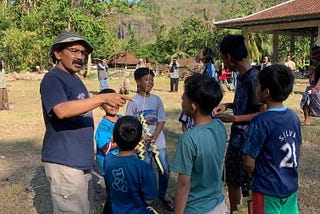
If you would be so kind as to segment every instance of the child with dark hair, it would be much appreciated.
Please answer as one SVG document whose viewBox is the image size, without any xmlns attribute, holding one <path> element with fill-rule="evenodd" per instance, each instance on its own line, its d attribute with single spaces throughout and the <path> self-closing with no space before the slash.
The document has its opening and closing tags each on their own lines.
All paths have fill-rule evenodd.
<svg viewBox="0 0 320 214">
<path fill-rule="evenodd" d="M 146 125 L 144 128 L 144 138 L 146 146 L 145 152 L 143 153 L 145 161 L 151 165 L 153 158 L 157 163 L 161 162 L 161 166 L 158 165 L 159 172 L 158 197 L 163 203 L 168 211 L 174 211 L 174 202 L 167 193 L 167 191 L 170 175 L 170 169 L 166 147 L 166 142 L 163 130 L 166 119 L 163 103 L 160 97 L 151 93 L 151 91 L 154 85 L 154 72 L 149 68 L 138 68 L 134 73 L 134 78 L 136 82 L 138 90 L 138 94 L 133 97 L 133 101 L 127 103 L 126 115 L 133 115 Z M 154 152 L 152 152 L 152 144 L 155 144 L 157 148 L 157 152 L 159 152 L 158 159 L 154 158 Z"/>
<path fill-rule="evenodd" d="M 135 150 L 136 147 L 142 138 L 142 126 L 139 120 L 132 116 L 124 116 L 117 121 L 114 127 L 113 134 L 113 141 L 118 145 L 119 151 L 119 155 L 107 154 L 104 167 L 105 173 L 104 177 L 109 185 L 110 196 L 111 200 L 112 213 L 128 213 L 136 214 L 153 213 L 153 209 L 149 207 L 157 197 L 157 192 L 156 179 L 152 166 L 136 157 Z"/>
<path fill-rule="evenodd" d="M 118 115 L 119 107 L 111 106 L 106 104 L 102 104 L 100 108 L 106 113 L 101 120 L 98 126 L 95 134 L 96 148 L 96 155 L 100 170 L 103 177 L 105 174 L 104 166 L 105 162 L 105 158 L 108 152 L 109 152 L 115 155 L 119 154 L 119 150 L 116 143 L 112 143 L 112 137 L 114 126 L 118 119 L 122 117 L 119 113 Z M 105 179 L 106 191 L 106 195 L 107 199 L 104 208 L 104 213 L 111 213 L 111 207 L 108 189 L 108 185 Z M 110 88 L 100 90 L 99 94 L 112 93 L 116 93 L 116 91 Z"/>
<path fill-rule="evenodd" d="M 195 122 L 195 126 L 180 136 L 172 164 L 172 169 L 179 173 L 176 189 L 176 200 L 175 213 L 207 213 L 218 214 L 227 213 L 227 208 L 225 202 L 223 192 L 222 169 L 225 147 L 226 149 L 227 134 L 223 123 L 218 119 L 212 119 L 211 113 L 215 107 L 219 104 L 223 97 L 223 93 L 219 83 L 212 78 L 201 74 L 195 74 L 185 79 L 184 93 L 182 97 L 182 106 L 184 113 L 192 118 Z"/>
<path fill-rule="evenodd" d="M 120 107 L 115 107 L 107 105 L 108 104 L 104 104 L 100 107 L 105 113 L 105 114 L 99 124 L 96 131 L 95 138 L 97 144 L 97 148 L 96 155 L 98 160 L 102 175 L 104 175 L 103 167 L 105 155 L 110 151 L 112 153 L 116 155 L 119 151 L 116 144 L 112 142 L 112 134 L 114 126 L 118 119 L 122 117 L 122 115 L 118 114 L 119 108 Z M 106 89 L 101 90 L 98 94 L 111 93 L 116 93 L 116 91 L 110 88 Z"/>
<path fill-rule="evenodd" d="M 245 142 L 248 133 L 249 123 L 253 117 L 263 110 L 263 105 L 257 101 L 256 93 L 258 70 L 252 67 L 248 59 L 248 52 L 242 35 L 228 35 L 220 42 L 220 50 L 225 68 L 230 70 L 239 72 L 237 79 L 237 86 L 234 97 L 234 101 L 231 103 L 223 103 L 216 107 L 214 111 L 216 117 L 227 123 L 232 123 L 229 142 L 225 159 L 226 181 L 228 188 L 231 214 L 237 210 L 237 206 L 241 202 L 241 194 L 244 198 L 249 196 L 250 186 L 251 181 L 243 165 L 243 156 L 242 147 Z M 233 115 L 227 114 L 224 112 L 229 108 L 233 110 Z M 252 204 L 249 199 L 248 204 L 249 213 L 251 213 Z"/>
<path fill-rule="evenodd" d="M 283 65 L 272 65 L 260 71 L 258 79 L 257 96 L 258 100 L 267 105 L 267 111 L 256 116 L 250 121 L 249 134 L 243 149 L 244 155 L 244 164 L 248 172 L 253 178 L 252 182 L 253 198 L 253 214 L 268 213 L 287 213 L 298 214 L 297 200 L 298 182 L 298 165 L 300 153 L 300 147 L 302 143 L 301 130 L 299 119 L 295 113 L 282 104 L 288 97 L 292 90 L 294 82 L 294 76 L 290 68 Z"/>
<path fill-rule="evenodd" d="M 205 47 L 201 49 L 200 50 L 198 54 L 195 58 L 196 58 L 196 61 L 200 61 L 204 63 L 204 68 L 202 72 L 202 74 L 212 77 L 217 81 L 219 82 L 219 76 L 216 69 L 214 65 L 214 61 L 213 56 L 214 58 L 214 52 L 209 47 Z M 181 122 L 182 126 L 182 131 L 184 132 L 194 127 L 194 122 L 191 117 L 188 116 L 182 111 L 179 118 L 179 122 Z"/>
<path fill-rule="evenodd" d="M 214 52 L 209 47 L 205 47 L 201 49 L 196 57 L 196 58 L 204 63 L 204 69 L 202 73 L 208 75 L 209 77 L 213 77 L 216 81 L 219 81 L 219 76 L 216 69 L 214 65 Z"/>
</svg>

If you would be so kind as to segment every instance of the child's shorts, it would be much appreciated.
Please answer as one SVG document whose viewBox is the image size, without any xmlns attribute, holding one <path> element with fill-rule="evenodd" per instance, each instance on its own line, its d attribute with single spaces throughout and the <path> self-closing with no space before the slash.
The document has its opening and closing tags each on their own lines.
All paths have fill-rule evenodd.
<svg viewBox="0 0 320 214">
<path fill-rule="evenodd" d="M 249 192 L 251 188 L 251 178 L 249 177 L 247 172 L 244 167 L 243 162 L 243 153 L 240 149 L 233 146 L 229 144 L 226 155 L 225 161 L 226 179 L 226 183 L 229 184 L 234 184 L 240 186 L 241 186 L 242 192 L 243 197 L 247 197 L 249 196 Z"/>
<path fill-rule="evenodd" d="M 296 192 L 285 198 L 280 198 L 272 196 L 261 194 L 263 193 L 253 192 L 253 214 L 298 214 L 297 193 L 298 192 Z"/>
</svg>

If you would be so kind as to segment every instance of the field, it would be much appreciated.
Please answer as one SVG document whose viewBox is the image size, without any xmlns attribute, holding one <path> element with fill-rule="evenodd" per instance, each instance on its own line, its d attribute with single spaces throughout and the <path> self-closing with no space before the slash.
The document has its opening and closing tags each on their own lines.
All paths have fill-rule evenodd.
<svg viewBox="0 0 320 214">
<path fill-rule="evenodd" d="M 49 188 L 45 176 L 43 167 L 40 159 L 42 140 L 44 132 L 44 124 L 42 118 L 42 114 L 39 90 L 40 81 L 26 81 L 21 80 L 8 82 L 9 87 L 9 96 L 10 102 L 15 108 L 10 111 L 0 111 L 0 213 L 50 213 L 51 207 Z M 300 160 L 300 176 L 299 205 L 300 213 L 305 214 L 310 213 L 320 213 L 320 204 L 317 199 L 320 197 L 320 172 L 319 168 L 320 164 L 320 160 L 319 156 L 320 152 L 319 128 L 320 118 L 312 118 L 311 126 L 302 128 L 303 140 L 303 155 Z M 168 147 L 169 159 L 172 160 L 178 138 L 181 133 L 181 126 L 178 120 L 181 109 L 181 98 L 183 82 L 180 82 L 179 93 L 169 93 L 169 79 L 164 77 L 156 77 L 153 93 L 158 94 L 164 102 L 167 117 L 167 121 L 165 127 L 165 133 Z M 285 105 L 294 110 L 302 120 L 302 115 L 299 110 L 299 105 L 301 97 L 301 93 L 307 85 L 305 83 L 297 81 L 295 87 L 296 93 L 290 96 Z M 101 213 L 102 206 L 104 199 L 104 187 L 99 184 L 103 183 L 96 172 L 94 177 L 95 185 L 95 213 Z M 83 80 L 92 95 L 96 94 L 99 88 L 99 83 L 96 78 Z M 174 197 L 175 191 L 176 174 L 172 173 L 169 189 L 169 194 Z M 104 113 L 99 109 L 94 109 L 95 124 L 97 125 Z M 112 88 L 117 89 L 122 79 L 113 79 L 109 81 Z M 233 92 L 226 91 L 223 101 L 232 101 L 233 97 Z M 130 96 L 134 96 L 135 85 L 133 79 L 130 79 L 132 88 Z M 156 208 L 161 213 L 167 213 L 159 203 Z M 120 113 L 124 114 L 125 108 L 121 108 Z"/>
</svg>

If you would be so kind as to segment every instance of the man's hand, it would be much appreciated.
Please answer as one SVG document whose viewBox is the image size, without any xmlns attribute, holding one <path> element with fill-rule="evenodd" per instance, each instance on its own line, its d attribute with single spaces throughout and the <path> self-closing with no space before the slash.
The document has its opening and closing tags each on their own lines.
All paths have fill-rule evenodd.
<svg viewBox="0 0 320 214">
<path fill-rule="evenodd" d="M 117 106 L 121 107 L 125 105 L 126 101 L 130 101 L 134 100 L 130 97 L 125 95 L 121 95 L 116 93 L 104 93 L 106 94 L 101 94 L 98 96 L 103 96 L 104 103 L 108 105 L 116 107 Z"/>
<path fill-rule="evenodd" d="M 220 106 L 219 104 L 216 108 L 215 107 L 213 111 L 214 113 L 215 118 L 217 115 L 222 113 L 226 111 L 227 107 L 226 109 L 226 105 L 222 104 Z"/>
<path fill-rule="evenodd" d="M 222 113 L 215 115 L 215 118 L 219 119 L 224 122 L 226 123 L 235 122 L 236 122 L 236 119 L 234 115 L 224 114 L 226 113 Z"/>
</svg>

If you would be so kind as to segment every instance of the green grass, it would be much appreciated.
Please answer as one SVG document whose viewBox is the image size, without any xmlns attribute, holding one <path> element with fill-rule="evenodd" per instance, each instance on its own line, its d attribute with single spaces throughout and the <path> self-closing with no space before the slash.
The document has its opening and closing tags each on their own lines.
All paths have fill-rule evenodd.
<svg viewBox="0 0 320 214">
<path fill-rule="evenodd" d="M 42 115 L 39 91 L 39 81 L 18 81 L 8 82 L 9 88 L 9 101 L 16 107 L 11 111 L 0 111 L 0 194 L 0 213 L 50 213 L 51 206 L 50 199 L 50 194 L 40 158 L 43 134 L 45 130 Z M 320 173 L 318 167 L 320 163 L 318 156 L 320 149 L 318 136 L 319 135 L 320 118 L 312 118 L 311 126 L 302 128 L 303 144 L 303 155 L 300 162 L 300 180 L 299 201 L 300 213 L 320 213 L 320 205 L 317 200 L 320 196 L 320 188 L 319 181 Z M 180 82 L 179 93 L 169 93 L 169 79 L 165 77 L 156 77 L 153 92 L 162 98 L 166 111 L 167 120 L 164 129 L 167 143 L 169 159 L 171 161 L 174 154 L 178 137 L 181 135 L 181 125 L 178 120 L 181 110 L 182 81 Z M 307 84 L 297 82 L 295 86 L 296 93 L 288 98 L 285 105 L 294 110 L 301 119 L 303 115 L 300 113 L 299 106 L 301 94 Z M 96 213 L 100 213 L 104 198 L 104 191 L 103 187 L 96 185 L 95 206 Z M 99 81 L 95 78 L 83 80 L 92 96 L 97 93 L 99 89 Z M 171 177 L 168 190 L 170 195 L 174 197 L 177 174 L 171 173 Z M 120 83 L 123 79 L 114 78 L 109 81 L 111 88 L 118 90 Z M 93 110 L 96 127 L 104 113 L 99 109 Z M 223 101 L 231 102 L 233 99 L 233 92 L 226 92 Z M 131 85 L 131 91 L 130 96 L 134 95 L 136 90 L 134 80 L 130 77 Z M 161 213 L 167 213 L 160 204 L 155 208 Z M 125 106 L 119 110 L 122 115 L 125 111 Z M 230 124 L 226 125 L 228 132 Z"/>
</svg>

